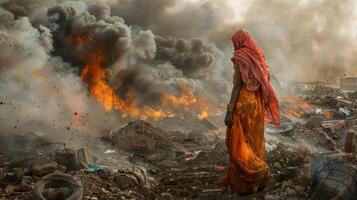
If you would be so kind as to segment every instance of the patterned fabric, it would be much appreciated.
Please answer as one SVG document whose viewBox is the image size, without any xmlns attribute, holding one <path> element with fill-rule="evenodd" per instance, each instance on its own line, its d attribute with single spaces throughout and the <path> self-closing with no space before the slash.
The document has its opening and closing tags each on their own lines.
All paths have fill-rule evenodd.
<svg viewBox="0 0 357 200">
<path fill-rule="evenodd" d="M 226 137 L 226 145 L 231 159 L 227 173 L 223 180 L 225 185 L 231 187 L 233 191 L 240 193 L 248 193 L 253 192 L 256 186 L 270 178 L 270 172 L 269 167 L 265 160 L 264 122 L 264 101 L 261 92 L 257 91 L 256 92 L 248 90 L 245 85 L 241 90 L 236 104 L 236 108 L 233 114 L 233 122 L 232 126 L 227 128 Z"/>
</svg>

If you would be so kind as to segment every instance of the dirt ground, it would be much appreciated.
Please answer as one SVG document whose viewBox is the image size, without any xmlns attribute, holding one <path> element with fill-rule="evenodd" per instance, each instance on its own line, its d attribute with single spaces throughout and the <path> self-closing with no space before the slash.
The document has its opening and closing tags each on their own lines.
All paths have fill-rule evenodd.
<svg viewBox="0 0 357 200">
<path fill-rule="evenodd" d="M 322 154 L 341 151 L 346 147 L 345 140 L 347 133 L 357 130 L 357 110 L 356 93 L 346 93 L 336 89 L 322 87 L 309 91 L 301 91 L 301 98 L 312 107 L 302 109 L 294 103 L 288 101 L 282 102 L 284 108 L 292 109 L 296 112 L 301 111 L 300 116 L 283 115 L 283 125 L 282 129 L 266 128 L 266 141 L 267 159 L 271 169 L 273 181 L 264 191 L 255 193 L 249 196 L 238 196 L 228 189 L 219 185 L 219 180 L 225 174 L 229 159 L 224 142 L 225 135 L 224 128 L 213 120 L 206 122 L 194 122 L 199 125 L 192 127 L 187 127 L 183 130 L 177 130 L 175 126 L 170 127 L 162 122 L 150 122 L 135 120 L 104 133 L 99 137 L 87 136 L 91 144 L 85 147 L 94 159 L 92 163 L 71 167 L 73 163 L 69 152 L 75 152 L 62 143 L 58 143 L 35 133 L 0 134 L 0 199 L 16 199 L 20 200 L 32 199 L 32 191 L 34 184 L 46 174 L 57 171 L 72 175 L 80 179 L 83 184 L 83 199 L 203 199 L 207 200 L 212 199 L 309 199 L 312 192 L 311 155 L 316 154 Z M 139 175 L 131 171 L 131 166 L 142 166 L 146 172 Z M 106 166 L 94 172 L 88 172 L 90 165 L 94 166 L 101 165 Z M 96 143 L 110 151 L 104 153 L 95 148 Z M 40 168 L 49 163 L 55 163 L 54 167 Z M 62 157 L 58 160 L 58 155 L 70 155 Z"/>
</svg>

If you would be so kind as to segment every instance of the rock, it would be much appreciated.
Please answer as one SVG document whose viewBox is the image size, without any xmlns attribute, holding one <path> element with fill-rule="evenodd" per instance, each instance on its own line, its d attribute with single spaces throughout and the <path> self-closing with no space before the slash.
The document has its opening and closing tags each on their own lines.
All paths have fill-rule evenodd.
<svg viewBox="0 0 357 200">
<path fill-rule="evenodd" d="M 41 165 L 36 165 L 32 167 L 33 174 L 36 176 L 42 177 L 43 176 L 53 172 L 57 169 L 57 165 L 58 166 L 56 162 L 51 161 L 51 162 L 46 163 Z"/>
<path fill-rule="evenodd" d="M 59 151 L 55 152 L 55 156 L 54 154 L 55 160 L 56 162 L 66 167 L 67 170 L 76 170 L 78 166 L 77 163 L 76 156 L 76 152 L 72 149 L 67 149 L 63 151 Z"/>
<path fill-rule="evenodd" d="M 286 189 L 286 192 L 289 197 L 290 196 L 294 196 L 296 193 L 297 192 L 293 189 L 289 187 Z"/>
<path fill-rule="evenodd" d="M 281 167 L 280 163 L 276 162 L 272 165 L 277 169 L 280 170 L 281 168 Z"/>
<path fill-rule="evenodd" d="M 10 185 L 6 186 L 5 190 L 4 188 L 5 193 L 10 194 L 14 193 L 16 188 L 17 187 L 13 185 Z"/>
<path fill-rule="evenodd" d="M 294 187 L 296 188 L 294 188 L 296 192 L 300 194 L 304 193 L 304 188 L 302 186 L 298 185 L 296 186 Z"/>
<path fill-rule="evenodd" d="M 312 118 L 306 123 L 306 127 L 312 130 L 319 128 L 323 127 L 322 126 L 321 123 L 321 119 L 317 118 L 318 117 L 314 117 Z"/>
</svg>

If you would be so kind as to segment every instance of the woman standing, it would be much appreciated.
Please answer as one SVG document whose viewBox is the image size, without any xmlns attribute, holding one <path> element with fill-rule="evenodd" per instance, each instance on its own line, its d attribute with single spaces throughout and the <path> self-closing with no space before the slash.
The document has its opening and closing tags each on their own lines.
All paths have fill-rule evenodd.
<svg viewBox="0 0 357 200">
<path fill-rule="evenodd" d="M 227 127 L 226 138 L 226 143 L 230 157 L 230 162 L 227 173 L 223 180 L 225 185 L 231 187 L 233 191 L 242 194 L 253 193 L 258 186 L 262 186 L 271 178 L 269 167 L 265 159 L 264 120 L 280 127 L 280 115 L 279 106 L 276 94 L 270 82 L 270 72 L 262 50 L 249 32 L 245 30 L 238 30 L 232 37 L 234 49 L 234 54 L 231 60 L 234 65 L 234 72 L 233 79 L 234 85 L 231 96 L 230 102 L 227 106 L 227 111 L 225 119 L 225 123 Z"/>
</svg>

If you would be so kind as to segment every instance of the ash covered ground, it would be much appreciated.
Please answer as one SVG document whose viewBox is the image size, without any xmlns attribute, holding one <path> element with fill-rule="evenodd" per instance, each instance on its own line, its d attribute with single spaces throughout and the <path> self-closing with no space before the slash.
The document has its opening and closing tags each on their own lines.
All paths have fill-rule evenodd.
<svg viewBox="0 0 357 200">
<path fill-rule="evenodd" d="M 138 0 L 0 0 L 0 199 L 63 199 L 74 194 L 73 199 L 250 199 L 330 199 L 334 198 L 349 199 L 356 194 L 356 129 L 357 122 L 356 95 L 356 44 L 354 29 L 356 4 L 353 0 L 334 1 L 326 0 L 305 3 L 293 2 L 256 0 L 252 1 Z M 283 126 L 278 129 L 266 125 L 266 143 L 267 157 L 274 180 L 266 190 L 247 197 L 238 197 L 228 189 L 218 186 L 219 178 L 224 175 L 229 160 L 225 145 L 225 130 L 223 118 L 231 87 L 233 71 L 230 60 L 233 50 L 229 37 L 235 30 L 242 27 L 250 30 L 264 50 L 273 76 L 272 82 L 279 95 L 282 111 Z"/>
<path fill-rule="evenodd" d="M 238 197 L 228 189 L 218 185 L 219 179 L 224 175 L 229 159 L 225 145 L 225 133 L 221 115 L 199 120 L 190 113 L 185 113 L 180 117 L 158 121 L 135 120 L 120 124 L 112 129 L 104 130 L 101 135 L 91 135 L 85 132 L 69 130 L 61 133 L 68 140 L 59 140 L 45 136 L 39 132 L 25 132 L 14 134 L 1 133 L 1 199 L 32 199 L 34 185 L 49 173 L 60 172 L 76 177 L 82 182 L 83 199 L 241 199 L 319 199 L 322 189 L 316 186 L 317 177 L 315 169 L 328 161 L 346 162 L 344 167 L 352 166 L 346 177 L 346 187 L 335 186 L 335 190 L 330 189 L 336 196 L 340 195 L 344 199 L 350 199 L 355 194 L 356 162 L 355 154 L 342 153 L 355 151 L 357 120 L 357 111 L 356 92 L 346 92 L 342 90 L 318 85 L 304 84 L 304 88 L 308 85 L 310 89 L 302 91 L 300 97 L 285 97 L 281 103 L 283 110 L 283 124 L 281 128 L 266 127 L 266 141 L 267 159 L 270 166 L 274 182 L 263 191 L 255 193 L 247 197 Z M 69 193 L 64 188 L 46 189 L 42 191 L 47 198 L 60 199 Z M 4 102 L 1 106 L 17 106 Z M 79 145 L 76 141 L 86 141 Z M 354 139 L 347 135 L 353 135 Z"/>
</svg>

